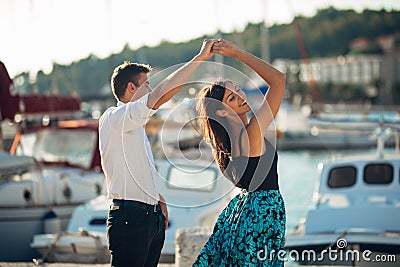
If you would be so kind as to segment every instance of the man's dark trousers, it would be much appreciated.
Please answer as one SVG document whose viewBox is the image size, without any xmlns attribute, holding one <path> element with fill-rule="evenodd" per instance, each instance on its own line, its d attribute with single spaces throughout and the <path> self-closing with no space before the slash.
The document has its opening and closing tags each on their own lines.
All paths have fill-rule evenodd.
<svg viewBox="0 0 400 267">
<path fill-rule="evenodd" d="M 109 248 L 111 252 L 111 266 L 118 267 L 139 267 L 144 266 L 149 267 L 157 266 L 165 238 L 165 218 L 161 211 L 160 205 L 151 205 L 136 201 L 128 200 L 114 200 L 109 210 L 107 225 L 107 235 L 109 244 Z"/>
</svg>

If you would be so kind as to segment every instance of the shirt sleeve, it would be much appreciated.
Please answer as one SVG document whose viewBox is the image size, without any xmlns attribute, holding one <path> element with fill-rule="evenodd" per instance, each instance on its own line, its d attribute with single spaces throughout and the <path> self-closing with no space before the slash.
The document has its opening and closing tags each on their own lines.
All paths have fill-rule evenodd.
<svg viewBox="0 0 400 267">
<path fill-rule="evenodd" d="M 142 126 L 143 126 L 147 123 L 149 119 L 149 118 L 157 111 L 152 109 L 147 106 L 147 102 L 149 94 L 145 95 L 139 99 L 133 102 L 128 102 L 126 105 L 126 109 L 125 126 L 124 128 L 126 131 L 135 128 Z"/>
<path fill-rule="evenodd" d="M 129 102 L 123 105 L 119 106 L 111 111 L 109 115 L 109 122 L 111 123 L 111 127 L 116 128 L 121 128 L 122 132 L 126 132 L 143 126 L 147 123 L 149 119 L 156 111 L 147 106 L 148 93 L 146 95 L 139 99 L 133 102 Z"/>
</svg>

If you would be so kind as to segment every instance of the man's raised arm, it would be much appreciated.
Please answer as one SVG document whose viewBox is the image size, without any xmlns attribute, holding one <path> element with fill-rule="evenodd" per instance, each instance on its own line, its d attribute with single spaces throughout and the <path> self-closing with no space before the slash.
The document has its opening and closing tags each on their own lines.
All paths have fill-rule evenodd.
<svg viewBox="0 0 400 267">
<path fill-rule="evenodd" d="M 155 88 L 149 95 L 147 103 L 148 108 L 157 109 L 163 104 L 169 100 L 182 88 L 184 84 L 190 77 L 199 66 L 205 61 L 211 58 L 215 54 L 211 52 L 213 44 L 217 41 L 205 39 L 199 52 L 193 59 L 177 70 L 170 75 L 159 84 Z"/>
</svg>

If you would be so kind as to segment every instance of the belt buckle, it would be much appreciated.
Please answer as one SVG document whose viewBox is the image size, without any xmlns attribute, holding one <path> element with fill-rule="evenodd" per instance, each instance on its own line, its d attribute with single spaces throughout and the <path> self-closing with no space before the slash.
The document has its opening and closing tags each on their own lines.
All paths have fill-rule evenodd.
<svg viewBox="0 0 400 267">
<path fill-rule="evenodd" d="M 119 210 L 120 206 L 113 204 L 111 204 L 110 210 L 113 210 L 111 211 L 115 210 Z"/>
</svg>

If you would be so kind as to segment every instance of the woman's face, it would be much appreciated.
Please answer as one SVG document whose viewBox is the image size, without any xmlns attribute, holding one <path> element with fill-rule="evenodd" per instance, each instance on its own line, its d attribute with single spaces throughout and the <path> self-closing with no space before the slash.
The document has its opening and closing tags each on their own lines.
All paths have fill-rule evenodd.
<svg viewBox="0 0 400 267">
<path fill-rule="evenodd" d="M 231 81 L 227 81 L 225 84 L 226 88 L 222 101 L 226 106 L 224 107 L 228 109 L 228 112 L 234 112 L 239 116 L 246 113 L 250 111 L 251 109 L 247 102 L 246 96 L 242 89 Z"/>
</svg>

